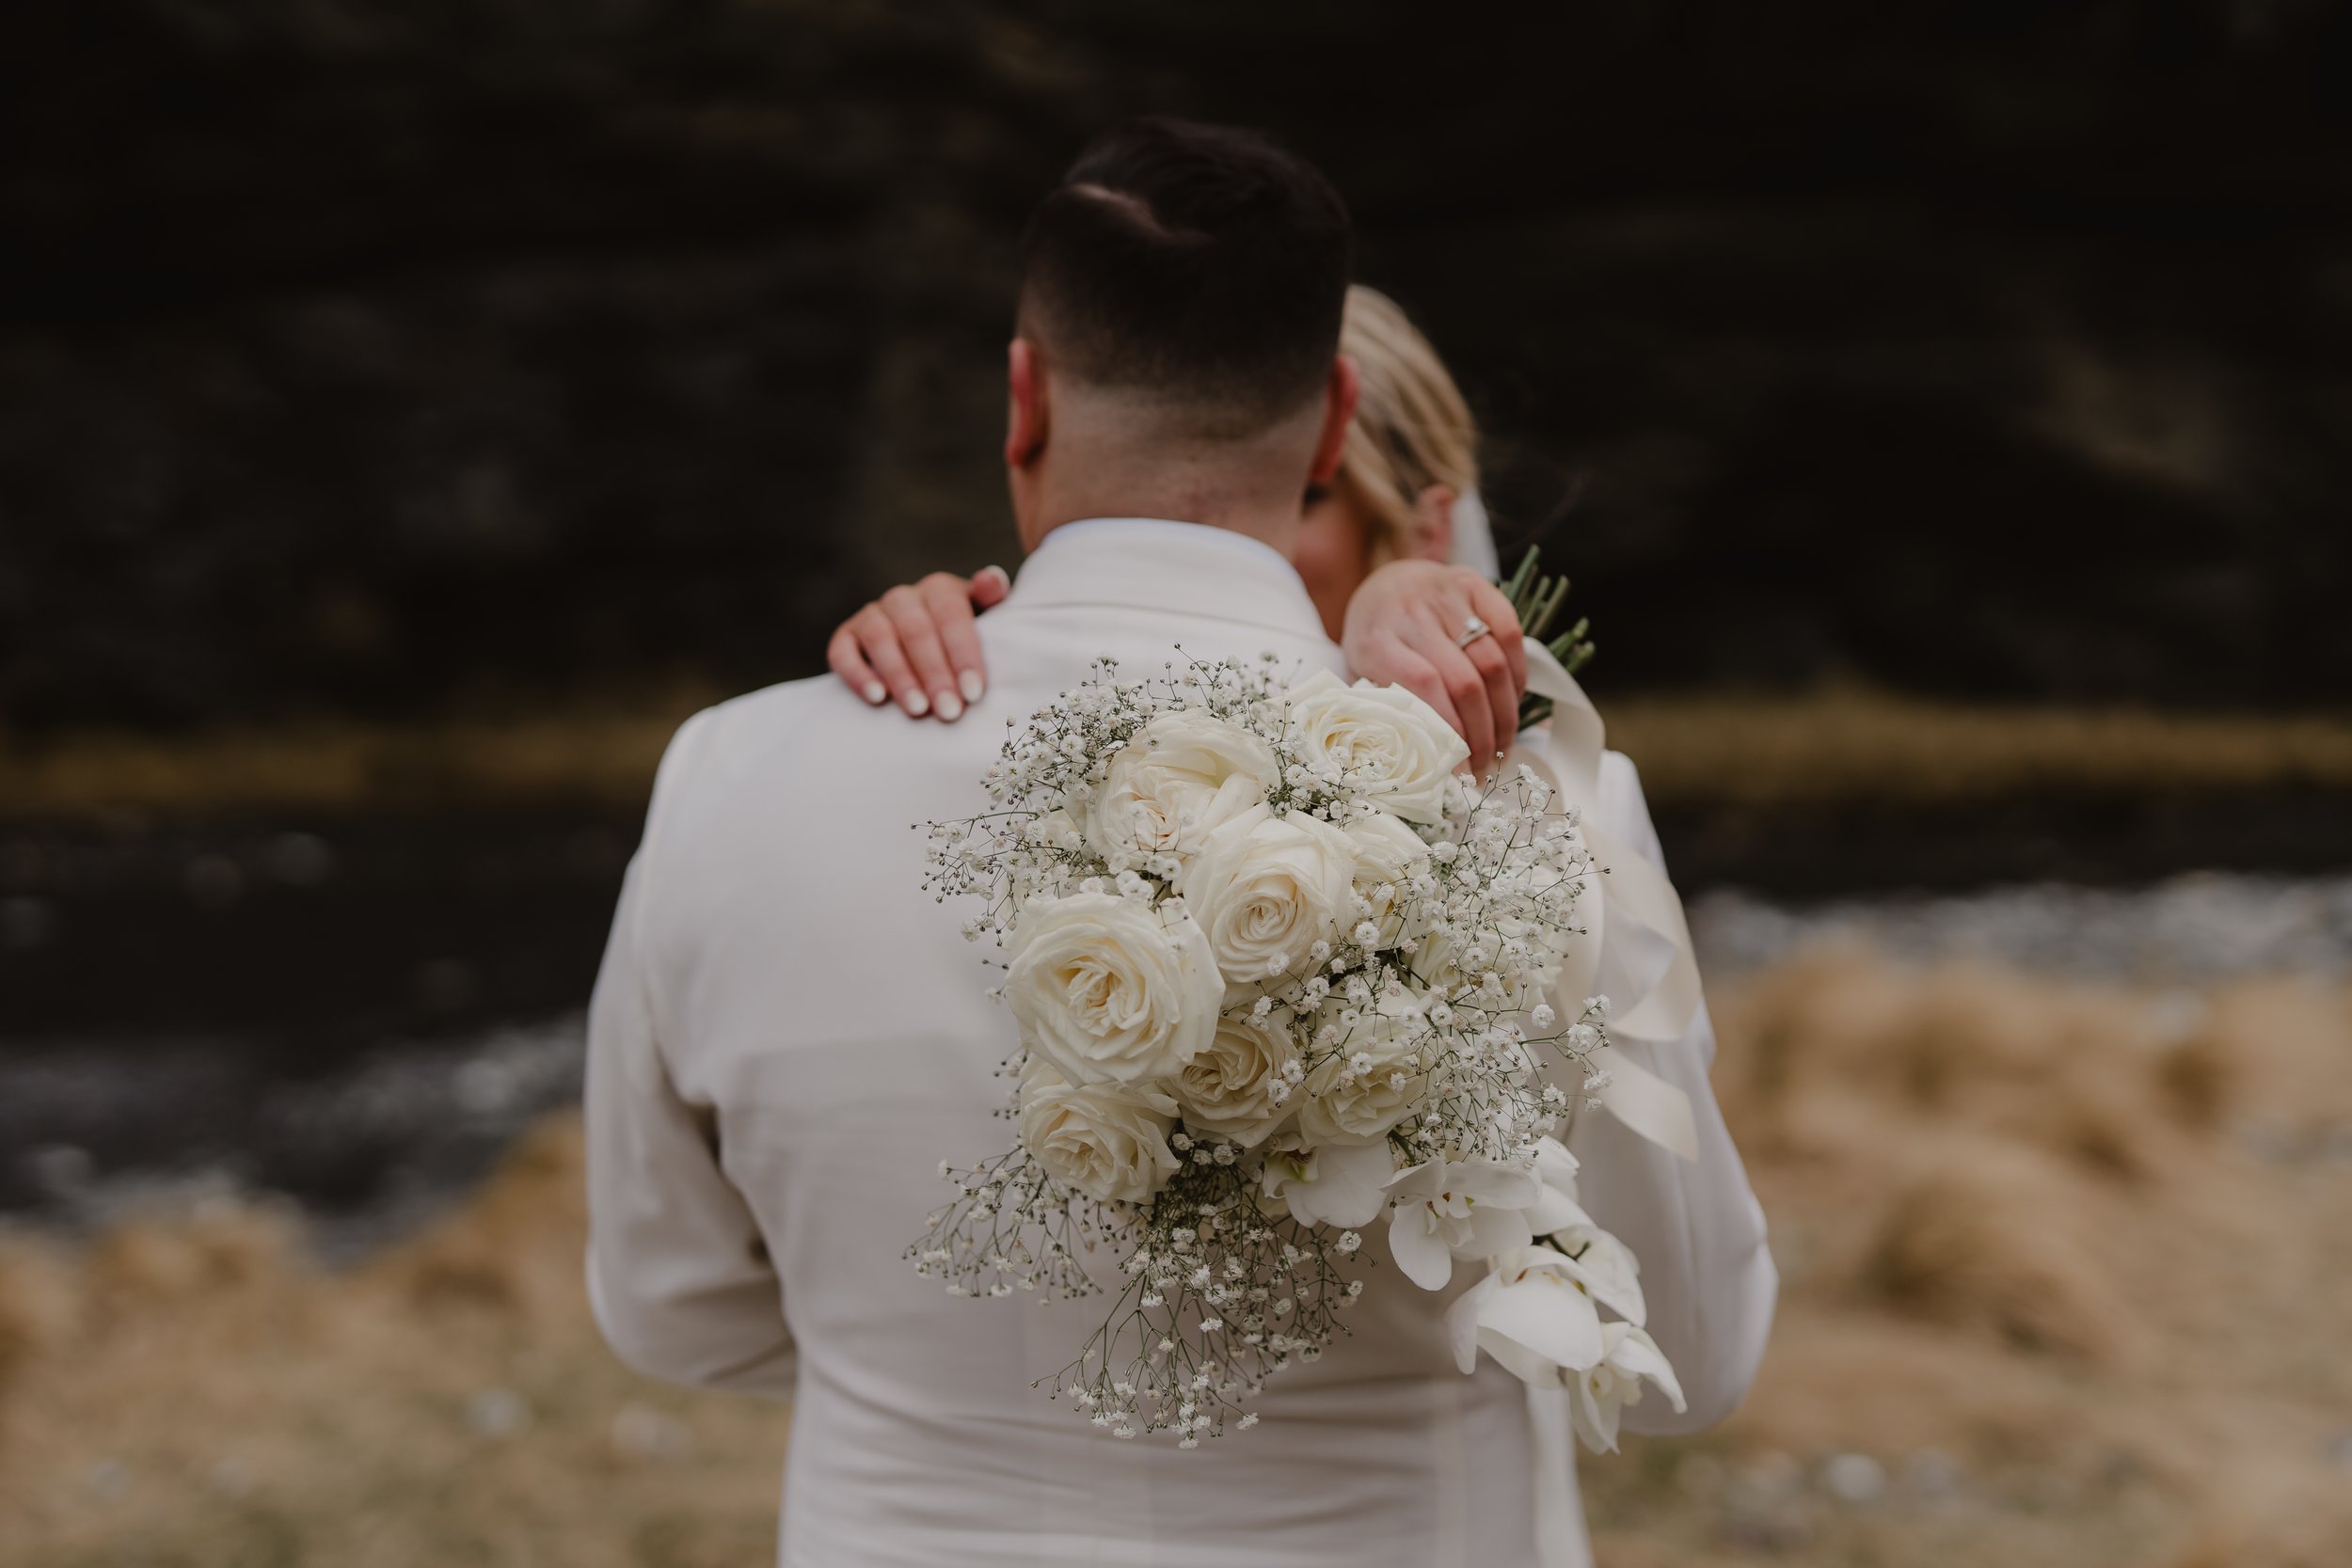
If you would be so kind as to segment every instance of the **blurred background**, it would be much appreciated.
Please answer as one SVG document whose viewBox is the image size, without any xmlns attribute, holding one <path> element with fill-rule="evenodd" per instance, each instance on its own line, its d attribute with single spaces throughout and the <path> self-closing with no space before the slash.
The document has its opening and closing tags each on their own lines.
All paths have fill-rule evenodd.
<svg viewBox="0 0 2352 1568">
<path fill-rule="evenodd" d="M 1772 1216 L 1788 1288 L 1776 1343 L 1750 1404 L 1722 1431 L 1585 1465 L 1603 1563 L 2321 1565 L 2352 1561 L 2352 9 L 2330 0 L 1556 8 L 1546 17 L 1473 6 L 545 0 L 40 0 L 0 13 L 0 1559 L 12 1564 L 741 1564 L 770 1559 L 785 1413 L 660 1389 L 622 1372 L 596 1341 L 578 1289 L 580 1014 L 660 747 L 687 712 L 733 690 L 817 673 L 830 627 L 888 582 L 1014 558 L 996 451 L 1013 244 L 1027 206 L 1093 129 L 1145 106 L 1267 125 L 1328 170 L 1359 216 L 1362 274 L 1414 312 L 1472 395 L 1506 558 L 1539 541 L 1597 627 L 1589 688 L 1643 772 L 1695 927 L 1724 1040 L 1716 1082 Z"/>
</svg>

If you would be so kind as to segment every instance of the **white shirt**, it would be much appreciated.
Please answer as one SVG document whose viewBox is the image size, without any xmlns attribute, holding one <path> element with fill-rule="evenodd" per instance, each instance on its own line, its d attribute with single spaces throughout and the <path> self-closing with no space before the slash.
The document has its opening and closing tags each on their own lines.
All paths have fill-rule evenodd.
<svg viewBox="0 0 2352 1568">
<path fill-rule="evenodd" d="M 1467 1378 L 1451 1362 L 1440 1317 L 1454 1294 L 1412 1288 L 1369 1235 L 1366 1300 L 1326 1357 L 1267 1385 L 1260 1425 L 1183 1453 L 1158 1440 L 1119 1442 L 1031 1386 L 1064 1366 L 1103 1314 L 1103 1301 L 953 1300 L 903 1256 L 946 1192 L 935 1167 L 995 1152 L 1011 1137 L 996 1069 L 1016 1045 L 1010 1018 L 981 996 L 992 973 L 921 884 L 923 837 L 911 824 L 972 815 L 1008 718 L 1025 718 L 1112 654 L 1132 673 L 1178 657 L 1273 655 L 1303 671 L 1341 664 L 1295 571 L 1266 546 L 1199 525 L 1122 518 L 1057 528 L 979 626 L 992 686 L 960 724 L 914 723 L 824 679 L 787 684 L 723 704 L 687 722 L 666 754 L 592 1006 L 588 1094 L 591 1299 L 609 1340 L 632 1367 L 673 1381 L 767 1394 L 794 1402 L 779 1554 L 789 1568 L 1068 1568 L 1095 1564 L 1297 1568 L 1339 1562 L 1495 1566 L 1531 1561 L 1534 1500 L 1528 1414 L 1519 1384 L 1489 1364 Z M 1736 1402 L 1753 1373 L 1772 1300 L 1761 1220 L 1705 1084 L 1713 1043 L 1701 1014 L 1694 1036 L 1649 1065 L 1694 1098 L 1702 1159 L 1689 1165 L 1594 1117 L 1579 1121 L 1587 1208 L 1641 1256 L 1654 1327 L 1692 1403 L 1679 1421 L 1655 1395 L 1628 1414 L 1633 1430 L 1705 1425 Z M 1603 801 L 1621 840 L 1656 847 L 1629 765 L 1604 770 Z"/>
</svg>

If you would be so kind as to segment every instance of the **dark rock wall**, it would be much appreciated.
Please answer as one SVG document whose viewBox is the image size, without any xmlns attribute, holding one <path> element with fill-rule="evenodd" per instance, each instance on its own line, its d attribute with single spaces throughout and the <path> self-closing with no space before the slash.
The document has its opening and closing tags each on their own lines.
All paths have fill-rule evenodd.
<svg viewBox="0 0 2352 1568">
<path fill-rule="evenodd" d="M 1568 7 L 1193 3 L 1157 6 L 289 0 L 11 6 L 0 18 L 0 721 L 169 724 L 337 709 L 396 712 L 618 688 L 688 670 L 743 684 L 815 670 L 824 630 L 884 580 L 1010 555 L 994 451 L 1010 246 L 1026 203 L 1091 128 L 1136 107 L 1169 107 L 1272 124 L 1327 166 L 1358 207 L 1367 277 L 1405 297 L 1455 363 L 1491 425 L 1496 510 L 1571 568 L 1600 631 L 1602 689 L 1860 677 L 1923 691 L 2003 697 L 2309 706 L 2351 689 L 2352 171 L 2345 8 L 2318 2 Z"/>
</svg>

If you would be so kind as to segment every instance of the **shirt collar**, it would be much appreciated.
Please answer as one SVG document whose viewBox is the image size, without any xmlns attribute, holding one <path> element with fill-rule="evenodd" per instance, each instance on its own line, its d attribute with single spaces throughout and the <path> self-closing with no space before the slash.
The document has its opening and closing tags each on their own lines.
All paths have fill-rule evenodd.
<svg viewBox="0 0 2352 1568">
<path fill-rule="evenodd" d="M 1269 545 L 1229 530 L 1167 519 L 1103 516 L 1066 523 L 1051 531 L 1022 566 L 1006 607 L 1062 605 L 1123 606 L 1236 622 L 1325 641 L 1321 617 L 1292 563 Z"/>
</svg>

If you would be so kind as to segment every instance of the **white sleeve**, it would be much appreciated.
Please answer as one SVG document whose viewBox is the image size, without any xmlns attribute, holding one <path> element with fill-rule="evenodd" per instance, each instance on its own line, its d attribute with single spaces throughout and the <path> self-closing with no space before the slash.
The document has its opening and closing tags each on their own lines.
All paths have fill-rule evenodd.
<svg viewBox="0 0 2352 1568">
<path fill-rule="evenodd" d="M 695 723 L 689 721 L 665 758 L 643 843 L 627 875 L 589 1013 L 585 1120 L 590 1229 L 586 1279 L 596 1320 L 619 1358 L 643 1373 L 677 1383 L 790 1398 L 796 1361 L 778 1281 L 752 1211 L 721 1167 L 715 1114 L 679 1095 L 665 1057 L 660 1008 L 642 934 L 650 888 L 658 879 L 662 798 L 690 746 Z"/>
<path fill-rule="evenodd" d="M 1579 1107 L 1566 1142 L 1581 1162 L 1581 1198 L 1598 1223 L 1630 1247 L 1639 1260 L 1650 1331 L 1675 1370 L 1689 1406 L 1682 1414 L 1653 1394 L 1627 1410 L 1623 1422 L 1630 1430 L 1657 1433 L 1696 1431 L 1721 1419 L 1739 1404 L 1754 1379 L 1773 1317 L 1778 1277 L 1767 1243 L 1765 1221 L 1711 1091 L 1708 1074 L 1716 1051 L 1711 1022 L 1702 1000 L 1681 1037 L 1665 1043 L 1619 1039 L 1616 1049 L 1687 1095 L 1697 1132 L 1697 1159 L 1690 1162 L 1635 1133 L 1607 1113 Z M 1662 854 L 1631 763 L 1613 752 L 1604 759 L 1597 816 L 1613 837 L 1663 871 Z"/>
</svg>

